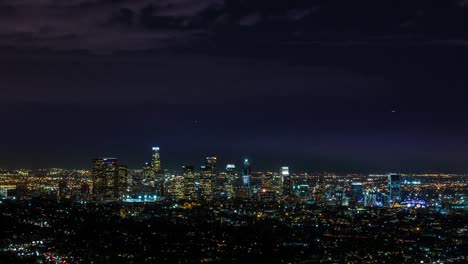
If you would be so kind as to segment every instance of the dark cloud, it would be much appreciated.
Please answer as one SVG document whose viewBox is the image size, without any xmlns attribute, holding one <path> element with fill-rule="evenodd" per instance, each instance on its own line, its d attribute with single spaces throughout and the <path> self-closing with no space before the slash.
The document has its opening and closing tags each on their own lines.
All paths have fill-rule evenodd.
<svg viewBox="0 0 468 264">
<path fill-rule="evenodd" d="M 131 9 L 127 8 L 121 8 L 119 11 L 112 15 L 108 22 L 111 24 L 121 24 L 125 25 L 130 26 L 134 24 L 135 14 Z"/>
<path fill-rule="evenodd" d="M 30 34 L 34 36 L 28 46 L 68 49 L 113 50 L 125 49 L 134 50 L 164 47 L 197 41 L 202 37 L 207 41 L 215 40 L 238 41 L 331 41 L 354 40 L 354 44 L 371 42 L 378 38 L 407 41 L 433 41 L 451 39 L 459 44 L 467 38 L 468 10 L 465 0 L 387 0 L 381 1 L 365 0 L 359 1 L 295 0 L 288 1 L 276 0 L 165 0 L 161 1 L 139 0 L 74 0 L 66 1 L 44 0 L 3 0 L 0 4 L 0 35 Z M 79 41 L 59 41 L 56 45 L 46 40 L 74 35 Z M 14 39 L 0 43 L 1 46 L 14 44 Z M 16 45 L 24 45 L 20 41 Z"/>
<path fill-rule="evenodd" d="M 0 26 L 0 35 L 2 39 L 0 46 L 8 46 L 62 49 L 85 49 L 97 51 L 128 50 L 136 50 L 157 48 L 170 46 L 187 40 L 197 33 L 197 29 L 181 31 L 183 24 L 189 24 L 194 13 L 206 6 L 202 3 L 214 1 L 159 1 L 155 4 L 148 0 L 134 1 L 54 1 L 50 0 L 37 1 L 27 0 L 13 1 L 5 0 L 0 12 L 9 12 L 9 17 L 3 16 Z M 13 36 L 26 35 L 33 36 L 27 44 L 18 40 Z M 75 40 L 63 41 L 63 36 L 70 36 L 75 36 Z M 16 11 L 10 13 L 10 9 Z"/>
<path fill-rule="evenodd" d="M 87 166 L 90 157 L 115 154 L 136 168 L 147 158 L 142 150 L 160 142 L 176 168 L 176 162 L 204 156 L 206 151 L 215 151 L 234 161 L 244 154 L 265 158 L 264 165 L 283 163 L 289 156 L 291 166 L 304 167 L 339 164 L 344 160 L 365 164 L 353 168 L 420 168 L 449 169 L 466 167 L 467 111 L 460 92 L 467 87 L 468 50 L 466 44 L 468 8 L 465 0 L 371 0 L 349 1 L 327 0 L 70 0 L 0 0 L 0 96 L 1 120 L 7 129 L 0 130 L 1 160 L 9 164 L 30 165 L 32 161 L 43 167 L 49 161 L 68 166 Z M 203 127 L 193 126 L 196 119 Z"/>
<path fill-rule="evenodd" d="M 88 54 L 60 55 L 47 53 L 43 54 L 31 54 L 3 56 L 3 63 L 0 67 L 4 77 L 0 79 L 0 103 L 26 101 L 56 103 L 98 103 L 127 102 L 190 101 L 201 103 L 229 100 L 229 98 L 255 97 L 266 95 L 273 96 L 302 95 L 313 96 L 336 95 L 375 95 L 388 94 L 391 82 L 378 76 L 370 76 L 349 72 L 341 69 L 316 66 L 286 65 L 279 63 L 264 62 L 259 60 L 237 58 L 220 58 L 189 54 L 181 55 L 157 54 L 97 56 Z"/>
</svg>

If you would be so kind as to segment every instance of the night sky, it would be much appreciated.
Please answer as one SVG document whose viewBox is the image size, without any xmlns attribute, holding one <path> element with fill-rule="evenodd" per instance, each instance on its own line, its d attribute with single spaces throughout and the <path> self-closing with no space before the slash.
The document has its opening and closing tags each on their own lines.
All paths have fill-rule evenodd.
<svg viewBox="0 0 468 264">
<path fill-rule="evenodd" d="M 287 164 L 292 170 L 352 172 L 431 171 L 468 172 L 468 113 L 466 91 L 468 83 L 468 1 L 464 0 L 370 0 L 348 1 L 312 0 L 152 0 L 0 0 L 0 167 L 56 167 L 89 168 L 91 158 L 98 156 L 115 156 L 135 169 L 150 159 L 152 145 L 160 146 L 163 166 L 172 170 L 186 164 L 200 165 L 206 155 L 217 155 L 223 165 L 228 162 L 240 164 L 243 157 L 251 157 L 253 169 L 274 169 Z"/>
</svg>

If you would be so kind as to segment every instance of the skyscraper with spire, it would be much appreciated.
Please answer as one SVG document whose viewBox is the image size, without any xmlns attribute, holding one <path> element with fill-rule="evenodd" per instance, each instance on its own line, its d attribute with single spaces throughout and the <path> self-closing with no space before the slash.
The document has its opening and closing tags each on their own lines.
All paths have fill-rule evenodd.
<svg viewBox="0 0 468 264">
<path fill-rule="evenodd" d="M 158 147 L 152 147 L 152 153 L 150 165 L 150 169 L 151 173 L 150 178 L 151 185 L 154 187 L 156 194 L 163 197 L 165 192 L 164 187 L 165 180 L 161 165 L 160 156 L 160 148 Z"/>
<path fill-rule="evenodd" d="M 251 169 L 249 160 L 246 157 L 244 160 L 244 164 L 242 172 L 242 186 L 247 188 L 250 187 L 251 175 Z"/>
</svg>

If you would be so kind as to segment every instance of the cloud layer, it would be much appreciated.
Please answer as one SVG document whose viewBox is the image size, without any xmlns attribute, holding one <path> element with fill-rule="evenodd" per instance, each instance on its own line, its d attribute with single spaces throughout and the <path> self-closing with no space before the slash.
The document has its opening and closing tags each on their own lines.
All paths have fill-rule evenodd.
<svg viewBox="0 0 468 264">
<path fill-rule="evenodd" d="M 393 0 L 375 1 L 369 0 L 353 1 L 305 0 L 160 0 L 71 0 L 66 1 L 52 0 L 0 0 L 0 46 L 29 47 L 42 47 L 56 49 L 123 50 L 138 50 L 183 45 L 199 40 L 258 41 L 321 41 L 341 39 L 383 39 L 387 41 L 390 36 L 436 39 L 455 39 L 455 43 L 462 43 L 468 28 L 468 2 L 464 0 Z"/>
</svg>

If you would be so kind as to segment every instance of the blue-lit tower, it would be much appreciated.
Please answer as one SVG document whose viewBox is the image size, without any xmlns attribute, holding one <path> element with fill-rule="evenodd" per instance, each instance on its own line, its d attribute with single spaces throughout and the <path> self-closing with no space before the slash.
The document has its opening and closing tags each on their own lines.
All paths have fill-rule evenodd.
<svg viewBox="0 0 468 264">
<path fill-rule="evenodd" d="M 352 202 L 364 202 L 363 184 L 360 182 L 352 182 L 351 185 L 351 192 Z"/>
<path fill-rule="evenodd" d="M 242 172 L 242 186 L 245 187 L 250 187 L 251 175 L 251 169 L 249 160 L 247 158 L 244 160 L 244 164 Z"/>
<path fill-rule="evenodd" d="M 392 205 L 393 204 L 401 201 L 401 175 L 394 173 L 390 173 L 388 176 L 388 184 L 389 200 L 389 204 Z"/>
</svg>

